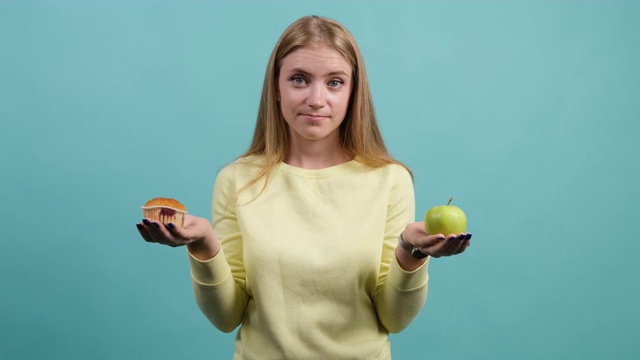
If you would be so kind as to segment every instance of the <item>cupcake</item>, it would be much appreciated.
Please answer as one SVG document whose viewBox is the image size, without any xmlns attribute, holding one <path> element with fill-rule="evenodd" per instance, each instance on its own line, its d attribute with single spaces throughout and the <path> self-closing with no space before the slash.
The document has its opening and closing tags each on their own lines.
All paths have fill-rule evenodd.
<svg viewBox="0 0 640 360">
<path fill-rule="evenodd" d="M 144 206 L 142 206 L 144 218 L 160 222 L 164 224 L 173 223 L 182 227 L 184 222 L 184 216 L 187 212 L 185 206 L 175 199 L 167 198 L 153 198 L 147 202 Z"/>
</svg>

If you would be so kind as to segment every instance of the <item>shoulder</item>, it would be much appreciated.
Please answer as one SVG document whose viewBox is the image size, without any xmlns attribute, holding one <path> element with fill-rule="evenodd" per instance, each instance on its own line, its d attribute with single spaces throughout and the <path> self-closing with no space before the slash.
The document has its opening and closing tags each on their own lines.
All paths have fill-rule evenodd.
<svg viewBox="0 0 640 360">
<path fill-rule="evenodd" d="M 412 175 L 410 171 L 404 166 L 399 163 L 390 163 L 386 164 L 376 167 L 370 167 L 362 162 L 361 163 L 357 157 L 355 160 L 360 168 L 365 171 L 378 176 L 383 177 L 390 180 L 394 182 L 409 183 L 413 183 Z"/>
<path fill-rule="evenodd" d="M 387 176 L 391 179 L 392 183 L 392 187 L 397 188 L 404 188 L 406 189 L 413 188 L 413 179 L 412 175 L 408 169 L 403 166 L 399 164 L 393 163 L 385 166 L 387 172 Z"/>
<path fill-rule="evenodd" d="M 248 156 L 239 158 L 228 164 L 222 167 L 218 173 L 217 178 L 218 181 L 230 180 L 234 179 L 239 180 L 255 177 L 260 171 L 263 168 L 264 164 L 262 157 L 258 156 Z"/>
<path fill-rule="evenodd" d="M 407 178 L 411 179 L 413 177 L 412 176 L 408 168 L 405 167 L 400 164 L 396 163 L 392 163 L 385 166 L 391 174 L 392 174 L 401 178 Z"/>
<path fill-rule="evenodd" d="M 362 162 L 357 162 L 354 166 L 355 172 L 360 174 L 357 181 L 361 184 L 366 184 L 365 187 L 381 195 L 388 194 L 394 198 L 398 197 L 412 196 L 414 189 L 413 179 L 409 170 L 401 164 L 397 163 L 389 163 L 374 167 L 367 165 Z"/>
</svg>

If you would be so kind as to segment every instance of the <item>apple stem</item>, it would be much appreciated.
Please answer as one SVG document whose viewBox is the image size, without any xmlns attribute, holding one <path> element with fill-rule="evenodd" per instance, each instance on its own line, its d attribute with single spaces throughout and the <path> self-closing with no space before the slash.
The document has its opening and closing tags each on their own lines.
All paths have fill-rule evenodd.
<svg viewBox="0 0 640 360">
<path fill-rule="evenodd" d="M 453 199 L 453 197 L 450 197 L 449 202 L 448 201 L 447 206 L 449 206 Z"/>
</svg>

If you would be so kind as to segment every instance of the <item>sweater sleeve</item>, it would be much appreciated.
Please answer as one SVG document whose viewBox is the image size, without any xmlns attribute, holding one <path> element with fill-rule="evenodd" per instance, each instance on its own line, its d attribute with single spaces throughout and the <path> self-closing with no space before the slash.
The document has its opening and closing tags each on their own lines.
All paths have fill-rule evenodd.
<svg viewBox="0 0 640 360">
<path fill-rule="evenodd" d="M 406 271 L 401 268 L 395 255 L 398 237 L 407 224 L 415 221 L 415 202 L 413 184 L 410 174 L 403 167 L 394 172 L 395 180 L 390 192 L 380 269 L 376 291 L 374 295 L 374 302 L 380 323 L 390 332 L 395 333 L 399 332 L 408 326 L 418 314 L 426 301 L 428 284 L 428 260 L 419 268 L 413 271 Z"/>
<path fill-rule="evenodd" d="M 245 288 L 245 273 L 242 254 L 243 254 L 242 240 L 235 212 L 236 194 L 235 182 L 233 180 L 233 171 L 229 168 L 225 168 L 220 173 L 215 182 L 212 209 L 213 229 L 222 246 L 218 254 L 211 259 L 202 262 L 189 254 L 190 267 L 195 299 L 200 309 L 215 327 L 224 332 L 231 332 L 241 323 L 249 297 Z"/>
</svg>

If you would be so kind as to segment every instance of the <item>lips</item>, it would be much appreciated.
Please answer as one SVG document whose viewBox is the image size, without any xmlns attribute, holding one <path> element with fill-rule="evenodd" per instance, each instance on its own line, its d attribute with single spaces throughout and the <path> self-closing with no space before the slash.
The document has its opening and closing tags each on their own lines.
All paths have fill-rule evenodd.
<svg viewBox="0 0 640 360">
<path fill-rule="evenodd" d="M 328 118 L 329 116 L 322 115 L 316 114 L 301 114 L 301 115 L 311 119 L 317 120 L 325 118 Z"/>
</svg>

